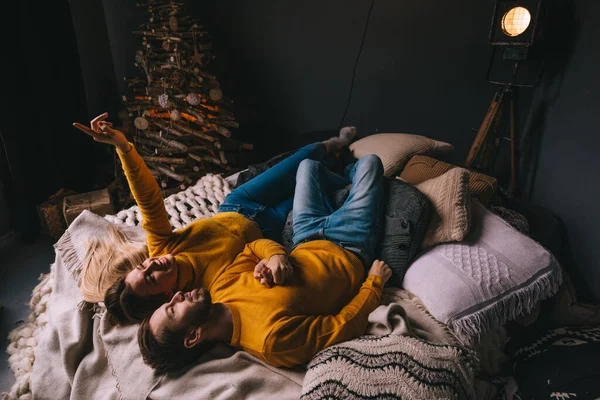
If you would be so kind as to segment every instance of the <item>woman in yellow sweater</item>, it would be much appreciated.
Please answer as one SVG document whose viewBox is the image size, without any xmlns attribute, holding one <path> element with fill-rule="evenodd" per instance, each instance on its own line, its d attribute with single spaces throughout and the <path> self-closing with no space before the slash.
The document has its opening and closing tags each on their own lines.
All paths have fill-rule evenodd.
<svg viewBox="0 0 600 400">
<path fill-rule="evenodd" d="M 295 174 L 300 162 L 305 159 L 321 160 L 328 151 L 337 150 L 350 141 L 355 132 L 352 127 L 341 131 L 340 137 L 306 146 L 274 167 L 230 193 L 215 216 L 197 221 L 180 230 L 173 232 L 158 184 L 134 147 L 121 132 L 112 128 L 112 124 L 105 119 L 109 116 L 105 113 L 92 120 L 90 127 L 74 122 L 75 127 L 90 135 L 94 140 L 116 146 L 129 186 L 143 217 L 142 227 L 147 235 L 147 246 L 136 256 L 126 253 L 130 247 L 123 245 L 124 250 L 114 243 L 100 241 L 90 245 L 83 273 L 82 291 L 86 300 L 95 302 L 104 299 L 107 309 L 119 322 L 138 321 L 142 319 L 171 297 L 178 290 L 189 290 L 199 287 L 211 288 L 226 267 L 230 265 L 246 244 L 262 237 L 261 228 L 271 239 L 277 239 L 283 227 L 287 214 L 291 208 Z"/>
<path fill-rule="evenodd" d="M 365 156 L 347 170 L 352 186 L 348 198 L 338 210 L 333 210 L 324 192 L 328 173 L 320 162 L 304 160 L 298 169 L 294 202 L 294 249 L 288 257 L 285 247 L 266 239 L 260 239 L 246 245 L 245 249 L 214 283 L 212 287 L 177 293 L 142 323 L 138 332 L 138 340 L 145 362 L 160 372 L 178 369 L 194 361 L 215 342 L 224 342 L 248 352 L 277 367 L 293 367 L 307 362 L 318 352 L 328 346 L 364 334 L 368 323 L 368 315 L 378 306 L 383 287 L 392 272 L 382 261 L 374 260 L 365 281 L 365 265 L 370 265 L 379 234 L 383 196 L 383 168 L 378 156 Z M 268 264 L 289 262 L 294 271 L 277 284 Z"/>
</svg>

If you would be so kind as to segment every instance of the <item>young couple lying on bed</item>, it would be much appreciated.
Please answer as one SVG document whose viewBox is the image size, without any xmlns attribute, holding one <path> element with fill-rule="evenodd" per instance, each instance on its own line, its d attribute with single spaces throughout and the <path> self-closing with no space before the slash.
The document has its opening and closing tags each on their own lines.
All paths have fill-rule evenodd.
<svg viewBox="0 0 600 400">
<path fill-rule="evenodd" d="M 299 151 L 230 193 L 213 217 L 197 221 L 173 233 L 158 185 L 140 156 L 122 133 L 114 129 L 103 114 L 92 121 L 89 128 L 77 123 L 73 125 L 98 141 L 115 145 L 132 192 L 143 216 L 142 228 L 147 232 L 147 250 L 150 257 L 136 265 L 135 257 L 119 256 L 117 265 L 85 265 L 85 269 L 100 269 L 106 273 L 92 276 L 121 276 L 106 289 L 107 282 L 96 283 L 97 292 L 106 294 L 104 299 L 108 312 L 120 322 L 141 321 L 138 339 L 145 362 L 162 373 L 178 369 L 194 361 L 215 342 L 224 342 L 250 353 L 275 366 L 293 367 L 308 362 L 317 352 L 330 345 L 359 336 L 366 330 L 369 315 L 378 305 L 383 287 L 392 272 L 384 263 L 373 258 L 380 228 L 383 205 L 383 168 L 378 156 L 366 156 L 346 168 L 345 177 L 332 173 L 320 162 L 328 151 L 337 151 L 352 139 L 354 128 L 343 128 L 338 137 L 303 147 Z M 293 209 L 294 250 L 290 254 L 278 243 L 288 212 Z M 335 211 L 327 194 L 352 184 L 348 197 L 342 206 Z M 370 266 L 366 280 L 364 269 Z"/>
</svg>

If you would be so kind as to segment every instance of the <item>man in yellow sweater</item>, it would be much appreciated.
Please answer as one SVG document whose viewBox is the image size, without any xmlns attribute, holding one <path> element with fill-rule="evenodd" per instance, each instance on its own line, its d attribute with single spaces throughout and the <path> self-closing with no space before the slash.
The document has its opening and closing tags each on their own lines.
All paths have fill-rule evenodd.
<svg viewBox="0 0 600 400">
<path fill-rule="evenodd" d="M 356 337 L 365 332 L 369 314 L 378 306 L 383 286 L 392 272 L 382 261 L 374 260 L 365 281 L 365 265 L 370 265 L 379 234 L 383 195 L 383 168 L 378 156 L 365 156 L 347 170 L 347 176 L 352 183 L 348 199 L 339 209 L 334 211 L 326 194 L 330 187 L 346 183 L 341 177 L 335 177 L 317 161 L 304 160 L 298 168 L 293 212 L 294 222 L 294 250 L 288 256 L 284 247 L 270 240 L 262 239 L 250 243 L 224 271 L 211 287 L 178 293 L 141 323 L 138 338 L 144 361 L 162 373 L 179 368 L 194 361 L 214 342 L 224 342 L 250 353 L 275 366 L 292 367 L 308 362 L 317 352 L 330 345 Z M 274 276 L 280 270 L 271 266 L 289 263 L 291 272 L 278 277 Z"/>
<path fill-rule="evenodd" d="M 291 206 L 297 168 L 301 161 L 307 159 L 322 160 L 329 151 L 335 151 L 348 144 L 356 132 L 352 127 L 342 128 L 339 137 L 332 138 L 324 142 L 307 145 L 259 176 L 235 189 L 221 205 L 217 214 L 210 218 L 197 220 L 183 229 L 173 232 L 160 188 L 143 160 L 122 132 L 112 128 L 112 124 L 105 119 L 109 116 L 105 113 L 92 120 L 89 128 L 79 123 L 72 124 L 97 141 L 115 146 L 130 188 L 142 216 L 142 227 L 147 234 L 148 254 L 139 265 L 99 265 L 93 267 L 111 269 L 110 273 L 96 273 L 95 276 L 113 277 L 120 274 L 116 282 L 97 282 L 98 294 L 103 297 L 108 310 L 119 322 L 140 321 L 147 316 L 179 290 L 186 291 L 201 287 L 210 289 L 226 267 L 230 265 L 246 244 L 263 237 L 278 240 Z M 120 258 L 127 261 L 133 258 L 126 255 Z M 115 243 L 114 252 L 119 251 Z"/>
</svg>

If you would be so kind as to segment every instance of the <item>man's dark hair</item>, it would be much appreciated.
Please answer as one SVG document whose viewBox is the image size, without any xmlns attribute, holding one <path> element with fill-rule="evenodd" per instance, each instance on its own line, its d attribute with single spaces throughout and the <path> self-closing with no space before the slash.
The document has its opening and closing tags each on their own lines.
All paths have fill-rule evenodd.
<svg viewBox="0 0 600 400">
<path fill-rule="evenodd" d="M 187 330 L 175 331 L 171 331 L 167 329 L 163 329 L 160 334 L 160 338 L 153 335 L 149 325 L 149 318 L 145 318 L 142 322 L 138 330 L 138 343 L 144 362 L 153 368 L 159 374 L 174 372 L 190 364 L 213 346 L 213 342 L 201 343 L 192 348 L 185 348 L 184 341 Z"/>
<path fill-rule="evenodd" d="M 152 313 L 164 303 L 169 301 L 168 296 L 161 294 L 142 297 L 137 295 L 125 281 L 125 276 L 118 280 L 106 291 L 104 301 L 108 313 L 120 325 L 142 321 L 143 319 L 152 315 Z"/>
</svg>

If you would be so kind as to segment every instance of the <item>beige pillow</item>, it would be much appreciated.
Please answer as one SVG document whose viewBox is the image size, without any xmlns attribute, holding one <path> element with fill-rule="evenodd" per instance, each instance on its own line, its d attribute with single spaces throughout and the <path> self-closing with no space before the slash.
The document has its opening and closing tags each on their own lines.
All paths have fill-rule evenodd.
<svg viewBox="0 0 600 400">
<path fill-rule="evenodd" d="M 416 185 L 428 180 L 442 175 L 451 169 L 458 166 L 451 164 L 429 157 L 420 155 L 416 155 L 410 159 L 400 174 L 401 178 L 412 185 Z M 476 198 L 485 206 L 487 206 L 497 189 L 497 180 L 493 177 L 472 171 L 469 171 L 469 189 L 471 196 Z"/>
<path fill-rule="evenodd" d="M 423 249 L 439 243 L 455 241 L 462 241 L 468 233 L 470 228 L 471 210 L 470 197 L 468 188 L 469 174 L 467 170 L 463 168 L 454 168 L 438 177 L 416 185 L 416 188 L 420 191 L 431 201 L 434 211 L 422 245 Z"/>
<path fill-rule="evenodd" d="M 410 134 L 396 133 L 384 133 L 367 136 L 351 144 L 350 147 L 354 157 L 358 159 L 369 154 L 375 154 L 379 156 L 383 164 L 385 176 L 394 176 L 404 167 L 410 158 L 417 154 L 438 155 L 448 153 L 454 149 L 452 145 L 447 143 L 438 141 L 422 136 Z"/>
</svg>

